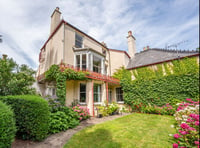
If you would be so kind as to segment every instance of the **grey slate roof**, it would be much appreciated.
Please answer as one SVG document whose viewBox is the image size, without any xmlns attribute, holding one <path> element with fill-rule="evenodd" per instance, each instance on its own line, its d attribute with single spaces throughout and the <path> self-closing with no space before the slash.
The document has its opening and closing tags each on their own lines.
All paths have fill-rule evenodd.
<svg viewBox="0 0 200 148">
<path fill-rule="evenodd" d="M 140 52 L 141 53 L 136 53 L 134 57 L 130 59 L 130 60 L 127 66 L 127 69 L 133 69 L 137 67 L 147 66 L 148 65 L 152 65 L 158 63 L 164 62 L 165 61 L 169 61 L 175 59 L 181 58 L 189 56 L 196 55 L 198 56 L 199 52 L 197 51 L 189 51 L 173 50 L 163 49 L 153 48 Z"/>
</svg>

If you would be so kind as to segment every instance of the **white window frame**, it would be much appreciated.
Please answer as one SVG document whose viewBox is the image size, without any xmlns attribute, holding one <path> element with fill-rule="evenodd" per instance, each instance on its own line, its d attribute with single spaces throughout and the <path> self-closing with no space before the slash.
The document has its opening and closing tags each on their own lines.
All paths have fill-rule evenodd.
<svg viewBox="0 0 200 148">
<path fill-rule="evenodd" d="M 116 101 L 119 103 L 124 103 L 123 92 L 122 90 L 122 94 L 118 94 L 117 88 L 118 89 L 122 89 L 122 87 L 117 87 L 116 90 Z M 118 96 L 122 96 L 122 100 L 118 100 Z"/>
<path fill-rule="evenodd" d="M 86 83 L 79 83 L 79 100 L 80 104 L 86 104 L 87 92 L 87 87 Z M 81 102 L 81 93 L 85 93 L 85 101 L 83 102 Z M 85 85 L 85 92 L 81 92 L 81 85 Z"/>
<path fill-rule="evenodd" d="M 94 103 L 96 104 L 101 103 L 102 97 L 102 85 L 97 83 L 94 83 L 93 88 L 93 99 Z M 97 85 L 98 86 L 97 91 L 96 93 L 94 90 L 95 85 Z M 94 96 L 97 95 L 98 97 L 96 102 L 94 99 L 96 98 Z"/>
</svg>

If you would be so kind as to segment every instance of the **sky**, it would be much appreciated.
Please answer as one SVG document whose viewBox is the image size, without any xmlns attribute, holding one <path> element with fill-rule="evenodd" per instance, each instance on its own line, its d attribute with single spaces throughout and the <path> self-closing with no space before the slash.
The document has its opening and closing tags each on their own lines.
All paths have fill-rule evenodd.
<svg viewBox="0 0 200 148">
<path fill-rule="evenodd" d="M 150 46 L 150 48 L 164 48 L 171 45 L 178 44 L 177 49 L 186 50 L 195 50 L 199 45 L 199 0 L 50 0 L 0 0 L 0 35 L 2 35 L 3 42 L 0 45 L 0 55 L 5 54 L 14 59 L 19 64 L 26 64 L 36 70 L 39 63 L 38 61 L 40 49 L 48 38 L 50 34 L 50 27 L 51 15 L 56 7 L 59 7 L 62 14 L 63 19 L 86 33 L 100 42 L 104 41 L 107 44 L 108 48 L 127 51 L 127 39 L 128 31 L 131 30 L 136 40 L 136 44 L 137 52 L 142 51 L 144 46 Z M 172 45 L 170 49 L 176 49 Z"/>
</svg>

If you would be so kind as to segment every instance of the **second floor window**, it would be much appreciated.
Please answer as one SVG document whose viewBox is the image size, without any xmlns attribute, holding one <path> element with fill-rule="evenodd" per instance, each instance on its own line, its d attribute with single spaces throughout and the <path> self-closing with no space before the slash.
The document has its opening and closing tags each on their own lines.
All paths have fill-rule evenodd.
<svg viewBox="0 0 200 148">
<path fill-rule="evenodd" d="M 101 73 L 101 59 L 95 56 L 93 58 L 93 71 L 99 73 Z"/>
<path fill-rule="evenodd" d="M 83 38 L 82 36 L 76 33 L 75 36 L 75 47 L 78 48 L 82 48 Z"/>
<path fill-rule="evenodd" d="M 82 70 L 85 70 L 87 65 L 87 61 L 86 54 L 82 54 L 80 55 L 76 55 L 76 67 Z"/>
</svg>

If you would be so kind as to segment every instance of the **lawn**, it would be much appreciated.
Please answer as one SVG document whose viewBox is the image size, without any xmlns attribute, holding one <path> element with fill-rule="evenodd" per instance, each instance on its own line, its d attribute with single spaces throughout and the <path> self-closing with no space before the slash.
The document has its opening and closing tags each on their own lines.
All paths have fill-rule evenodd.
<svg viewBox="0 0 200 148">
<path fill-rule="evenodd" d="M 110 121 L 104 123 L 91 126 L 82 130 L 73 136 L 67 143 L 63 148 L 172 148 L 172 142 L 170 142 L 173 138 L 168 135 L 175 133 L 175 129 L 170 127 L 175 121 L 173 116 L 166 116 L 147 114 L 139 114 L 136 113 L 126 116 Z"/>
</svg>

